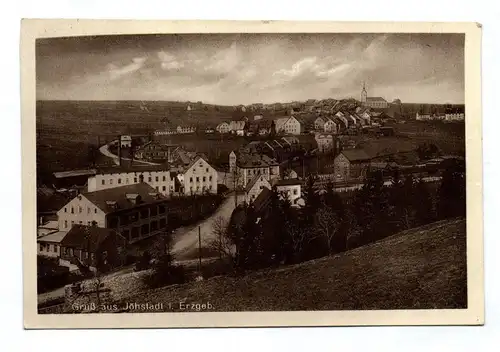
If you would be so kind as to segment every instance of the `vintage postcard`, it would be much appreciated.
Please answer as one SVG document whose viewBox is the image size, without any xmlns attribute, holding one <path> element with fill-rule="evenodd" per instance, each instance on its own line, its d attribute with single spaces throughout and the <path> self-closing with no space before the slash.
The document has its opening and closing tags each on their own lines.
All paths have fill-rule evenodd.
<svg viewBox="0 0 500 352">
<path fill-rule="evenodd" d="M 479 325 L 484 323 L 483 272 L 480 24 L 473 23 L 381 23 L 83 20 L 31 20 L 22 20 L 21 49 L 23 186 L 24 319 L 26 328 L 103 328 L 391 325 Z"/>
</svg>

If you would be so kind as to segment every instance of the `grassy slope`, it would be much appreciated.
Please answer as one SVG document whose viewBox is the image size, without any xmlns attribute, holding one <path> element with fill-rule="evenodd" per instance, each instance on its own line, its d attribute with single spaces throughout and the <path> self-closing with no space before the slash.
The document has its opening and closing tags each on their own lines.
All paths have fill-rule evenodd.
<svg viewBox="0 0 500 352">
<path fill-rule="evenodd" d="M 268 270 L 255 273 L 240 278 L 218 277 L 200 282 L 152 290 L 130 298 L 127 302 L 175 303 L 185 299 L 187 303 L 210 302 L 217 311 L 292 310 L 388 309 L 465 308 L 467 303 L 466 284 L 466 248 L 465 219 L 455 219 L 435 223 L 420 228 L 412 229 L 367 246 L 338 255 L 276 270 Z"/>
</svg>

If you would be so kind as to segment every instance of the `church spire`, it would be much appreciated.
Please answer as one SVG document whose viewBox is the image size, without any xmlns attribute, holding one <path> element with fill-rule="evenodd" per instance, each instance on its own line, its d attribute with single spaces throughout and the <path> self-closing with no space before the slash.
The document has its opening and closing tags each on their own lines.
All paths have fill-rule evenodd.
<svg viewBox="0 0 500 352">
<path fill-rule="evenodd" d="M 363 88 L 361 94 L 361 100 L 360 98 L 361 103 L 366 103 L 367 99 L 367 93 L 365 83 L 363 80 Z"/>
</svg>

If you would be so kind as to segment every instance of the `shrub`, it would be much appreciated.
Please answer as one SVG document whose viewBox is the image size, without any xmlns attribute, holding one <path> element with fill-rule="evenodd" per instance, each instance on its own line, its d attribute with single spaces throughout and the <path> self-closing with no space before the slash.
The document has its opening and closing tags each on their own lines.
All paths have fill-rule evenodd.
<svg viewBox="0 0 500 352">
<path fill-rule="evenodd" d="M 170 254 L 166 254 L 161 257 L 153 264 L 153 268 L 152 272 L 144 277 L 144 281 L 147 286 L 151 288 L 156 288 L 168 285 L 175 284 L 180 284 L 186 282 L 186 273 L 183 267 L 178 265 L 173 265 L 173 256 Z"/>
</svg>

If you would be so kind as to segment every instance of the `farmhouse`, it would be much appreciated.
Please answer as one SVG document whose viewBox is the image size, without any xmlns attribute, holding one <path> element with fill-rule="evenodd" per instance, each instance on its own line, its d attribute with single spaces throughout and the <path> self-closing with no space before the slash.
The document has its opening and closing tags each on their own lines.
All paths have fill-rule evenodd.
<svg viewBox="0 0 500 352">
<path fill-rule="evenodd" d="M 314 121 L 314 129 L 318 131 L 324 131 L 325 129 L 325 127 L 324 127 L 327 120 L 326 118 L 319 116 Z"/>
<path fill-rule="evenodd" d="M 237 182 L 241 187 L 246 187 L 249 182 L 257 175 L 264 175 L 267 180 L 270 181 L 280 177 L 279 170 L 280 170 L 279 163 L 275 160 L 266 155 L 253 153 L 252 154 L 242 153 L 237 154 L 233 152 L 230 155 L 230 168 L 236 172 Z"/>
<path fill-rule="evenodd" d="M 299 206 L 299 200 L 301 197 L 301 189 L 302 181 L 295 179 L 281 179 L 274 182 L 273 186 L 275 186 L 278 192 L 286 196 L 290 202 L 292 206 Z"/>
<path fill-rule="evenodd" d="M 337 124 L 333 119 L 329 118 L 327 118 L 326 123 L 325 121 L 323 131 L 327 133 L 331 133 L 336 134 L 337 132 Z"/>
<path fill-rule="evenodd" d="M 340 152 L 334 160 L 334 165 L 335 181 L 340 182 L 345 182 L 357 180 L 361 181 L 365 176 L 370 164 L 371 158 L 364 150 L 360 149 L 347 149 Z"/>
</svg>

